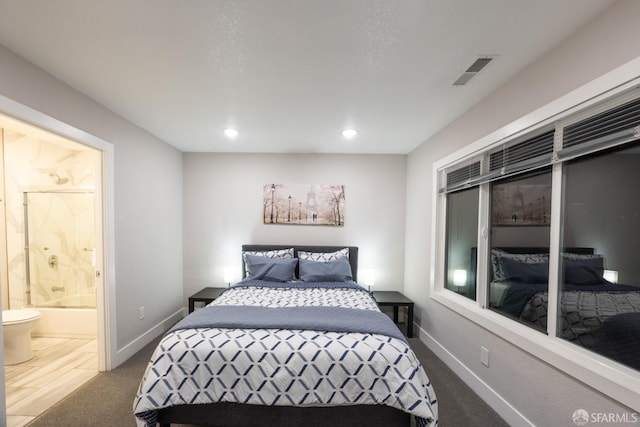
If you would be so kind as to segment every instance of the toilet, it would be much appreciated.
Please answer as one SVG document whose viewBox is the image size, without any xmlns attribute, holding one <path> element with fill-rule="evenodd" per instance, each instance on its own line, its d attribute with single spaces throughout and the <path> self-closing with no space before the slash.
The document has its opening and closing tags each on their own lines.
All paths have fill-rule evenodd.
<svg viewBox="0 0 640 427">
<path fill-rule="evenodd" d="M 22 309 L 10 310 L 3 310 L 2 312 L 4 343 L 4 349 L 5 365 L 12 365 L 22 363 L 31 359 L 33 355 L 31 344 L 31 331 L 37 324 L 41 316 L 40 312 L 34 310 Z"/>
</svg>

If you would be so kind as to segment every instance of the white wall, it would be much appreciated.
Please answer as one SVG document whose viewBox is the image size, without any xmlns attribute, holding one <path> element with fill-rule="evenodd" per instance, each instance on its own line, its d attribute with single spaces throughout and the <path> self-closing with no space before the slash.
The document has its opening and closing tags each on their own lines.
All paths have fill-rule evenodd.
<svg viewBox="0 0 640 427">
<path fill-rule="evenodd" d="M 228 154 L 184 153 L 184 264 L 185 298 L 206 286 L 223 286 L 223 271 L 225 266 L 232 266 L 237 270 L 241 269 L 241 244 L 249 243 L 353 245 L 359 247 L 359 268 L 375 267 L 376 285 L 379 289 L 402 290 L 404 262 L 404 227 L 406 155 L 372 155 Z M 345 184 L 345 225 L 340 227 L 323 226 L 264 224 L 262 215 L 263 185 L 272 183 L 289 184 Z"/>
<path fill-rule="evenodd" d="M 431 258 L 432 182 L 433 162 L 515 121 L 521 117 L 621 65 L 640 56 L 640 3 L 632 0 L 618 2 L 591 23 L 529 66 L 507 84 L 500 88 L 409 155 L 407 167 L 407 216 L 405 293 L 417 302 L 416 314 L 422 333 L 422 338 L 472 384 L 485 391 L 484 395 L 504 414 L 512 425 L 523 424 L 527 419 L 536 425 L 573 425 L 571 414 L 580 407 L 590 412 L 624 412 L 625 408 L 598 392 L 584 385 L 430 299 L 428 287 L 431 273 L 429 265 L 425 260 Z M 489 348 L 491 353 L 490 369 L 480 364 L 480 345 Z"/>
<path fill-rule="evenodd" d="M 180 152 L 110 111 L 91 99 L 68 86 L 4 48 L 0 46 L 0 95 L 8 99 L 103 140 L 113 145 L 113 176 L 105 177 L 113 186 L 112 190 L 114 197 L 112 225 L 105 233 L 115 248 L 115 259 L 111 259 L 110 279 L 115 278 L 115 298 L 110 302 L 117 321 L 110 330 L 115 339 L 111 355 L 115 367 L 144 344 L 138 339 L 172 313 L 180 310 L 182 305 L 182 156 Z M 145 319 L 138 321 L 139 306 L 145 306 Z M 16 111 L 3 111 L 11 115 L 16 115 Z"/>
</svg>

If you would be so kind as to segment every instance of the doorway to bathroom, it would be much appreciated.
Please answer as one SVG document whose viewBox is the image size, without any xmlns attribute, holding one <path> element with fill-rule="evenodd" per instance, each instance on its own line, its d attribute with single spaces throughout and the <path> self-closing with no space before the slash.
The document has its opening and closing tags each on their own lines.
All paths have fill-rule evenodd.
<svg viewBox="0 0 640 427">
<path fill-rule="evenodd" d="M 5 393 L 7 425 L 20 426 L 32 419 L 105 368 L 106 350 L 106 337 L 104 325 L 105 299 L 102 273 L 103 245 L 103 151 L 0 114 L 0 200 L 2 204 L 2 247 L 0 251 L 0 277 L 3 310 L 35 309 L 42 315 L 32 331 L 33 359 L 18 365 L 5 366 Z"/>
</svg>

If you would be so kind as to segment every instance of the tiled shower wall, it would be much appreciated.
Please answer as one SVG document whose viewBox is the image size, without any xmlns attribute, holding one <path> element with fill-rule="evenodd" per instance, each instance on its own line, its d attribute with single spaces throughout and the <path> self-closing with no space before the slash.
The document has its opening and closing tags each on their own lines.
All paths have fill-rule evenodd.
<svg viewBox="0 0 640 427">
<path fill-rule="evenodd" d="M 95 173 L 99 164 L 99 154 L 96 150 L 68 141 L 50 141 L 45 138 L 36 138 L 6 129 L 1 129 L 4 133 L 5 179 L 6 217 L 9 299 L 9 308 L 23 308 L 26 304 L 25 228 L 23 198 L 23 191 L 59 191 L 95 187 Z M 91 229 L 93 222 L 93 213 L 85 211 L 76 215 L 75 220 L 67 222 L 69 229 L 62 229 L 56 241 L 52 243 L 61 266 L 71 264 L 67 261 L 76 254 L 67 253 L 72 245 L 65 243 L 66 239 L 75 238 L 76 230 Z M 36 299 L 38 292 L 40 299 L 51 293 L 52 282 L 46 284 L 47 288 L 41 283 L 35 283 L 32 279 L 32 299 Z M 65 183 L 57 185 L 55 176 L 68 179 Z M 68 205 L 63 215 L 71 215 L 75 210 Z M 66 286 L 67 292 L 74 292 L 73 286 Z M 39 212 L 40 217 L 50 212 Z M 58 290 L 55 296 L 62 296 Z M 91 224 L 82 224 L 90 220 Z M 64 286 L 62 282 L 56 285 Z"/>
</svg>

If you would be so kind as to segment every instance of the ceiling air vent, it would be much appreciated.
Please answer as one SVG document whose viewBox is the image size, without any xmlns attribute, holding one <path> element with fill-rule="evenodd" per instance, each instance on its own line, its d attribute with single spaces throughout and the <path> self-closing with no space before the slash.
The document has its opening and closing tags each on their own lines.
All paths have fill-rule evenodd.
<svg viewBox="0 0 640 427">
<path fill-rule="evenodd" d="M 464 86 L 491 62 L 495 59 L 495 56 L 484 56 L 476 59 L 474 63 L 465 70 L 453 83 L 454 86 Z"/>
</svg>

